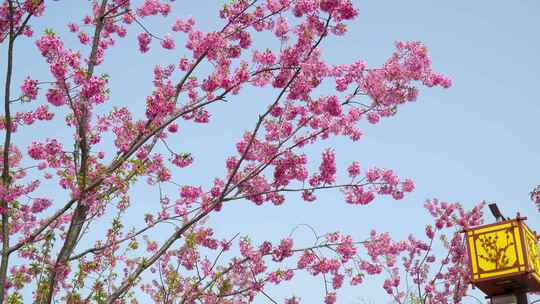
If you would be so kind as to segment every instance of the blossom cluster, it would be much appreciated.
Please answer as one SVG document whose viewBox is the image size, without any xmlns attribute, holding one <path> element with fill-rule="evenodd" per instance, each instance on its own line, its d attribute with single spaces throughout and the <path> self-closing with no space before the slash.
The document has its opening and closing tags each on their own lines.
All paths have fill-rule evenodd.
<svg viewBox="0 0 540 304">
<path fill-rule="evenodd" d="M 398 303 L 402 303 L 411 298 L 421 299 L 427 303 L 460 303 L 462 298 L 467 295 L 469 278 L 468 266 L 468 256 L 465 248 L 463 230 L 473 226 L 482 225 L 483 217 L 482 209 L 486 203 L 480 203 L 472 209 L 467 211 L 458 203 L 441 202 L 434 199 L 427 201 L 424 205 L 434 219 L 434 226 L 426 224 L 424 240 L 412 235 L 407 240 L 396 242 L 392 241 L 389 234 L 372 231 L 369 241 L 364 244 L 370 258 L 362 261 L 360 267 L 369 274 L 389 273 L 389 277 L 384 280 L 383 287 L 390 296 Z M 436 256 L 435 244 L 437 235 L 447 256 Z M 407 282 L 414 284 L 417 291 L 412 292 L 402 283 L 407 276 Z"/>
<path fill-rule="evenodd" d="M 531 191 L 530 196 L 531 200 L 536 204 L 540 211 L 540 185 L 538 185 Z"/>
</svg>

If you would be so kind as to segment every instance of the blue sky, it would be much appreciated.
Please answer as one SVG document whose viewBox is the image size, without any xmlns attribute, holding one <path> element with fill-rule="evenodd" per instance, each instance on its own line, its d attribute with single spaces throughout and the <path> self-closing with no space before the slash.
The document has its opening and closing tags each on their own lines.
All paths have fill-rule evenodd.
<svg viewBox="0 0 540 304">
<path fill-rule="evenodd" d="M 451 89 L 422 89 L 418 101 L 401 108 L 398 115 L 375 126 L 364 126 L 364 139 L 354 145 L 343 139 L 327 142 L 310 150 L 315 155 L 328 146 L 335 148 L 342 168 L 353 160 L 359 160 L 364 168 L 371 166 L 392 168 L 401 176 L 415 179 L 417 190 L 400 202 L 382 198 L 366 207 L 353 207 L 344 203 L 339 193 L 324 193 L 316 204 L 306 204 L 294 196 L 283 206 L 254 206 L 248 203 L 234 203 L 209 222 L 221 237 L 230 237 L 237 232 L 250 234 L 254 240 L 276 239 L 287 235 L 298 224 L 309 224 L 321 233 L 338 230 L 349 232 L 358 239 L 365 239 L 371 229 L 390 232 L 397 238 L 404 238 L 410 233 L 422 233 L 429 218 L 422 206 L 425 199 L 432 198 L 461 203 L 469 207 L 483 200 L 496 202 L 507 216 L 513 216 L 518 211 L 529 217 L 528 224 L 534 229 L 540 227 L 540 217 L 528 197 L 529 192 L 540 180 L 540 143 L 539 139 L 540 113 L 538 82 L 540 78 L 540 42 L 537 35 L 540 24 L 540 3 L 536 1 L 435 1 L 426 0 L 392 1 L 356 0 L 361 14 L 350 26 L 346 38 L 326 40 L 322 45 L 324 57 L 332 62 L 348 63 L 362 58 L 372 66 L 380 65 L 392 53 L 394 40 L 421 40 L 428 46 L 435 70 L 447 75 L 454 81 Z M 181 174 L 186 183 L 207 185 L 213 178 L 223 173 L 224 158 L 234 152 L 234 142 L 255 123 L 257 110 L 263 105 L 265 94 L 249 89 L 231 102 L 212 109 L 212 123 L 208 126 L 180 126 L 184 136 L 175 146 L 196 156 L 195 166 Z M 180 40 L 174 53 L 163 51 L 154 43 L 154 50 L 144 57 L 128 51 L 136 46 L 133 31 L 126 40 L 121 40 L 98 71 L 111 75 L 111 99 L 114 104 L 128 103 L 135 112 L 141 113 L 145 97 L 151 90 L 151 72 L 155 63 L 174 63 L 182 52 Z M 201 0 L 197 1 L 175 1 L 176 13 L 181 16 L 193 15 L 204 30 L 211 30 L 219 25 L 215 18 L 220 1 Z M 48 79 L 45 66 L 31 39 L 17 46 L 15 76 L 18 81 L 30 73 Z M 71 37 L 65 33 L 66 15 L 80 16 L 84 1 L 60 1 L 50 3 L 50 9 L 38 24 L 61 29 L 62 36 Z M 384 304 L 387 298 L 376 280 L 358 289 L 345 291 L 340 303 L 360 303 L 361 298 Z M 322 295 L 312 293 L 312 287 L 321 288 L 320 282 L 306 279 L 277 292 L 286 294 L 293 291 L 303 297 L 307 303 L 318 300 Z M 150 207 L 157 194 L 142 191 L 134 192 L 134 209 L 140 214 L 129 219 L 140 222 L 141 211 Z M 23 147 L 38 136 L 50 136 L 50 130 L 35 129 L 31 132 L 16 135 L 16 141 Z M 164 33 L 169 31 L 173 17 L 163 21 L 148 24 L 154 32 Z M 310 233 L 300 229 L 296 235 L 301 243 L 310 243 Z M 67 133 L 58 136 L 69 138 Z"/>
</svg>

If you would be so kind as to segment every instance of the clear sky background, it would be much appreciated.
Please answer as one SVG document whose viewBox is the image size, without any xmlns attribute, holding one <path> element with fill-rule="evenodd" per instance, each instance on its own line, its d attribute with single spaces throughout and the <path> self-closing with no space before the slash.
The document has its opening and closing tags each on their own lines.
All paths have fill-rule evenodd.
<svg viewBox="0 0 540 304">
<path fill-rule="evenodd" d="M 221 237 L 230 237 L 237 232 L 251 235 L 254 240 L 276 240 L 287 235 L 298 224 L 309 224 L 321 233 L 338 230 L 350 233 L 358 239 L 364 239 L 371 229 L 391 232 L 396 239 L 405 238 L 411 233 L 423 233 L 424 226 L 430 219 L 422 206 L 426 198 L 432 198 L 461 203 L 469 207 L 483 200 L 497 203 L 505 215 L 514 216 L 518 211 L 527 216 L 529 226 L 540 230 L 540 218 L 527 193 L 540 181 L 540 106 L 538 102 L 540 95 L 540 43 L 538 33 L 540 26 L 540 1 L 435 1 L 425 0 L 395 1 L 355 0 L 361 14 L 350 26 L 346 38 L 326 40 L 322 45 L 324 55 L 330 62 L 347 63 L 363 58 L 372 66 L 379 66 L 392 53 L 394 40 L 421 40 L 428 46 L 435 70 L 448 75 L 454 84 L 450 90 L 422 89 L 418 101 L 401 108 L 398 115 L 375 126 L 365 125 L 363 139 L 355 145 L 343 139 L 326 142 L 308 151 L 317 154 L 325 147 L 335 147 L 341 169 L 353 160 L 359 160 L 364 168 L 375 166 L 392 168 L 401 176 L 415 179 L 417 190 L 400 202 L 382 198 L 365 207 L 350 206 L 343 202 L 341 194 L 335 192 L 322 194 L 316 204 L 306 204 L 295 195 L 284 206 L 276 207 L 270 205 L 259 207 L 243 202 L 228 206 L 209 222 Z M 196 156 L 196 163 L 192 168 L 183 172 L 184 183 L 208 185 L 214 177 L 223 174 L 224 158 L 234 152 L 234 144 L 245 130 L 253 128 L 257 111 L 270 97 L 255 90 L 248 90 L 230 102 L 212 109 L 212 123 L 207 126 L 180 125 L 184 135 L 175 146 Z M 175 63 L 183 52 L 180 39 L 174 52 L 164 51 L 154 42 L 151 54 L 142 56 L 128 50 L 136 48 L 135 30 L 108 54 L 105 64 L 97 70 L 111 75 L 112 104 L 128 104 L 137 113 L 141 113 L 146 95 L 151 91 L 152 68 L 155 63 Z M 204 30 L 216 29 L 220 24 L 216 19 L 219 1 L 200 0 L 196 1 L 175 1 L 175 14 L 165 22 L 149 23 L 150 28 L 157 33 L 169 32 L 175 16 L 193 15 Z M 46 68 L 33 43 L 34 39 L 19 43 L 15 60 L 16 81 L 31 73 L 41 80 L 49 79 Z M 38 25 L 63 29 L 58 32 L 67 37 L 65 26 L 72 16 L 78 21 L 86 1 L 60 1 L 51 3 L 45 18 L 40 19 Z M 387 298 L 378 280 L 359 288 L 345 291 L 338 303 L 361 303 L 362 299 L 376 303 L 387 303 Z M 294 285 L 284 286 L 275 294 L 298 294 L 309 304 L 322 298 L 322 283 L 318 280 L 299 278 Z M 139 224 L 143 210 L 151 209 L 157 193 L 141 191 L 134 193 L 134 208 L 139 215 L 128 218 Z M 37 137 L 56 136 L 56 129 L 35 127 L 32 133 L 16 134 L 15 140 L 22 148 Z M 308 230 L 299 230 L 295 235 L 301 245 L 311 242 Z M 59 133 L 60 137 L 69 138 L 70 134 Z M 1 47 L 3 59 L 6 47 Z"/>
</svg>

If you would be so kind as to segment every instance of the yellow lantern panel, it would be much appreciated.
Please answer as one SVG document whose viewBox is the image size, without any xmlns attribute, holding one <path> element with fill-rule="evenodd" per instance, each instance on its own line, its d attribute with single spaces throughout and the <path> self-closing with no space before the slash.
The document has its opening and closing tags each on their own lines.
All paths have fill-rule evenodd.
<svg viewBox="0 0 540 304">
<path fill-rule="evenodd" d="M 540 281 L 540 259 L 536 235 L 524 224 L 524 233 L 525 245 L 527 252 L 527 258 L 529 267 L 532 273 L 536 278 L 536 279 Z"/>
<path fill-rule="evenodd" d="M 473 230 L 467 232 L 467 239 L 471 258 L 472 278 L 473 281 L 508 275 L 525 271 L 526 270 L 522 248 L 518 221 L 508 221 L 500 224 L 488 226 Z"/>
</svg>

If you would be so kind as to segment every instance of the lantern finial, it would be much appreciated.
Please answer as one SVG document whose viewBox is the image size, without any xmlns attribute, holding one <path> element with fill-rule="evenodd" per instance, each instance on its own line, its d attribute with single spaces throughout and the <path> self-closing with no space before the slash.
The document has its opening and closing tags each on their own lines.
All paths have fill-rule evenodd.
<svg viewBox="0 0 540 304">
<path fill-rule="evenodd" d="M 498 207 L 496 203 L 493 203 L 488 205 L 490 210 L 495 218 L 497 223 L 498 222 L 505 221 L 506 219 L 502 214 Z"/>
</svg>

